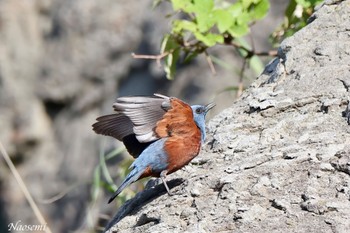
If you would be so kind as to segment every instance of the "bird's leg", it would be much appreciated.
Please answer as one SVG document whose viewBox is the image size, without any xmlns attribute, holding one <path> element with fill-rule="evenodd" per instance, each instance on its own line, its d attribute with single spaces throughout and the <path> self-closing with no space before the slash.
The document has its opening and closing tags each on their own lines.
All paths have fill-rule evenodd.
<svg viewBox="0 0 350 233">
<path fill-rule="evenodd" d="M 167 184 L 165 178 L 166 180 L 166 175 L 168 171 L 167 170 L 163 170 L 160 174 L 160 177 L 167 191 L 170 196 L 173 195 L 170 191 L 170 190 Z"/>
</svg>

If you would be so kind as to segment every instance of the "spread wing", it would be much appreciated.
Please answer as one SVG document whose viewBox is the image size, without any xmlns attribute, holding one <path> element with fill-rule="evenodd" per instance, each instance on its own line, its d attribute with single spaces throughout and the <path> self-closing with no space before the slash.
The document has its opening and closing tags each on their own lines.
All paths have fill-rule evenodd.
<svg viewBox="0 0 350 233">
<path fill-rule="evenodd" d="M 136 158 L 150 143 L 160 138 L 156 133 L 154 129 L 155 129 L 158 121 L 161 120 L 166 112 L 170 107 L 170 98 L 166 96 L 155 94 L 155 96 L 149 97 L 138 97 L 140 96 L 122 97 L 118 98 L 116 103 L 113 104 L 114 109 L 117 113 L 97 118 L 97 122 L 93 125 L 93 129 L 96 133 L 113 137 L 123 142 L 131 155 Z"/>
<path fill-rule="evenodd" d="M 186 103 L 176 98 L 155 94 L 155 96 L 149 97 L 141 97 L 135 96 L 118 98 L 116 103 L 113 106 L 116 113 L 99 117 L 93 126 L 93 130 L 99 134 L 111 136 L 123 142 L 129 152 L 133 157 L 137 158 L 148 145 L 161 138 L 169 137 L 168 144 L 175 147 L 176 142 L 182 142 L 192 148 L 194 143 L 188 143 L 187 138 L 195 139 L 195 144 L 200 146 L 200 132 L 194 121 L 191 107 Z M 194 152 L 187 151 L 191 154 Z"/>
<path fill-rule="evenodd" d="M 134 134 L 133 129 L 133 125 L 129 118 L 122 114 L 118 113 L 116 114 L 112 114 L 99 117 L 96 120 L 98 121 L 94 124 L 93 125 L 93 129 L 96 133 L 104 135 L 111 136 L 121 141 L 122 141 L 125 136 L 132 134 Z"/>
<path fill-rule="evenodd" d="M 127 116 L 132 123 L 133 127 L 133 131 L 136 136 L 137 140 L 142 143 L 153 141 L 161 138 L 156 134 L 155 129 L 157 122 L 161 120 L 166 112 L 170 107 L 170 98 L 162 95 L 157 94 L 153 97 L 122 97 L 118 98 L 116 104 L 115 102 L 113 106 L 115 111 L 123 115 Z"/>
</svg>

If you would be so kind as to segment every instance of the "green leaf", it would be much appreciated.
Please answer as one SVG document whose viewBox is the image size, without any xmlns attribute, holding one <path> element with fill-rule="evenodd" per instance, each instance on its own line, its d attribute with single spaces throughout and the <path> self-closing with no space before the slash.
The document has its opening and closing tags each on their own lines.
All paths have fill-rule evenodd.
<svg viewBox="0 0 350 233">
<path fill-rule="evenodd" d="M 241 3 L 239 2 L 237 2 L 233 4 L 226 10 L 232 15 L 233 18 L 237 18 L 238 17 L 242 14 L 243 8 Z"/>
<path fill-rule="evenodd" d="M 223 60 L 218 58 L 218 57 L 211 55 L 211 58 L 214 64 L 216 64 L 225 69 L 228 71 L 231 71 L 235 68 L 231 65 L 233 64 L 227 63 L 227 62 Z"/>
<path fill-rule="evenodd" d="M 304 9 L 314 7 L 318 4 L 324 1 L 322 0 L 295 0 L 297 4 L 301 5 Z"/>
<path fill-rule="evenodd" d="M 215 22 L 214 16 L 212 12 L 208 13 L 200 13 L 196 14 L 196 18 L 198 27 L 198 30 L 203 33 L 207 32 L 214 26 Z"/>
<path fill-rule="evenodd" d="M 210 33 L 204 34 L 197 32 L 194 33 L 194 34 L 197 40 L 198 40 L 204 43 L 206 46 L 211 47 L 215 45 L 217 43 L 222 43 L 224 42 L 224 38 L 223 35 L 218 34 L 214 34 Z"/>
<path fill-rule="evenodd" d="M 251 22 L 252 18 L 250 14 L 248 12 L 244 11 L 242 12 L 241 12 L 240 16 L 237 18 L 236 23 L 240 25 L 246 24 L 248 27 L 249 22 Z"/>
<path fill-rule="evenodd" d="M 205 14 L 209 13 L 213 10 L 214 6 L 214 0 L 194 0 L 194 5 L 193 10 L 194 10 L 193 12 L 197 14 Z"/>
<path fill-rule="evenodd" d="M 182 10 L 183 11 L 187 13 L 192 13 L 194 10 L 194 5 L 193 5 L 191 0 L 171 0 L 174 11 Z"/>
<path fill-rule="evenodd" d="M 255 19 L 261 19 L 267 15 L 265 14 L 267 14 L 270 7 L 269 1 L 267 0 L 263 0 L 259 1 L 254 7 L 253 16 Z"/>
<path fill-rule="evenodd" d="M 296 0 L 296 2 L 304 8 L 307 8 L 311 6 L 311 1 L 305 0 Z"/>
<path fill-rule="evenodd" d="M 179 58 L 180 53 L 180 49 L 175 49 L 173 52 L 168 55 L 165 59 L 165 63 L 164 70 L 165 70 L 167 79 L 172 80 L 174 79 L 174 75 L 176 70 L 176 65 Z"/>
<path fill-rule="evenodd" d="M 249 28 L 247 24 L 241 24 L 239 25 L 235 24 L 231 26 L 228 31 L 232 37 L 240 37 L 245 35 L 249 32 Z"/>
<path fill-rule="evenodd" d="M 173 25 L 173 32 L 180 34 L 183 30 L 185 30 L 189 31 L 193 33 L 193 32 L 197 31 L 197 25 L 194 23 L 190 21 L 186 20 L 174 20 Z"/>
<path fill-rule="evenodd" d="M 193 9 L 196 16 L 196 21 L 198 26 L 198 30 L 203 33 L 207 32 L 213 27 L 215 23 L 214 16 L 212 11 L 214 6 L 214 1 L 212 0 L 194 0 L 194 7 Z"/>
<path fill-rule="evenodd" d="M 160 5 L 160 3 L 164 0 L 153 0 L 152 6 L 152 10 L 153 9 Z"/>
<path fill-rule="evenodd" d="M 180 47 L 179 46 L 176 42 L 173 36 L 172 36 L 168 34 L 163 39 L 161 47 L 161 54 L 166 53 L 164 52 L 169 52 L 169 53 L 165 58 L 164 70 L 166 74 L 167 79 L 171 80 L 175 77 L 174 76 L 176 69 L 176 64 L 179 58 L 180 51 Z"/>
<path fill-rule="evenodd" d="M 246 40 L 245 38 L 241 37 L 242 38 L 237 38 L 235 39 L 238 44 L 239 44 L 245 48 L 247 48 L 245 49 L 238 49 L 239 52 L 242 57 L 245 57 L 247 54 L 247 52 L 246 49 L 250 50 L 251 50 L 251 46 L 249 44 Z"/>
<path fill-rule="evenodd" d="M 180 47 L 179 46 L 172 35 L 168 34 L 166 34 L 163 38 L 161 45 L 161 48 L 160 53 L 162 54 L 166 52 L 168 52 L 175 49 L 176 48 Z"/>
<path fill-rule="evenodd" d="M 242 0 L 240 1 L 243 7 L 243 8 L 247 9 L 253 2 L 254 4 L 254 0 Z"/>
<path fill-rule="evenodd" d="M 187 53 L 184 60 L 184 63 L 187 63 L 194 59 L 194 58 L 198 56 L 199 52 L 197 51 L 192 52 L 192 51 L 188 53 Z"/>
<path fill-rule="evenodd" d="M 221 9 L 218 9 L 213 12 L 216 23 L 218 27 L 219 32 L 222 33 L 226 32 L 234 22 L 234 18 L 232 16 L 229 11 Z"/>
<path fill-rule="evenodd" d="M 239 87 L 237 86 L 230 86 L 228 87 L 227 87 L 223 89 L 218 91 L 217 94 L 219 94 L 230 91 L 238 91 L 239 89 Z"/>
<path fill-rule="evenodd" d="M 104 177 L 110 186 L 113 187 L 114 190 L 118 188 L 114 183 L 112 178 L 108 170 L 106 162 L 106 158 L 107 156 L 110 157 L 113 155 L 113 157 L 119 154 L 120 153 L 114 153 L 118 151 L 119 150 L 114 150 L 105 157 L 101 152 L 100 155 L 100 159 L 99 164 L 100 170 L 102 173 Z"/>
<path fill-rule="evenodd" d="M 170 36 L 169 34 L 165 34 L 162 40 L 161 45 L 160 52 L 162 55 L 165 51 L 168 41 L 170 37 Z"/>
<path fill-rule="evenodd" d="M 101 181 L 100 186 L 105 189 L 112 193 L 114 193 L 116 189 L 107 183 L 103 181 Z"/>
<path fill-rule="evenodd" d="M 100 168 L 98 165 L 94 170 L 93 183 L 91 191 L 92 198 L 93 200 L 97 200 L 97 199 L 99 192 L 101 178 L 100 175 Z"/>
<path fill-rule="evenodd" d="M 250 62 L 249 64 L 252 69 L 253 69 L 256 74 L 257 75 L 261 74 L 262 70 L 263 72 L 264 66 L 264 65 L 260 58 L 257 56 L 253 56 L 252 58 L 251 56 Z"/>
<path fill-rule="evenodd" d="M 295 0 L 291 0 L 287 8 L 286 7 L 285 15 L 287 22 L 287 23 L 285 24 L 290 25 L 290 23 L 292 19 L 294 12 L 296 8 L 297 4 Z"/>
<path fill-rule="evenodd" d="M 217 43 L 223 43 L 224 41 L 224 36 L 220 34 L 218 34 L 208 33 L 206 36 L 207 38 L 216 42 Z"/>
<path fill-rule="evenodd" d="M 125 147 L 118 147 L 120 148 L 116 148 L 104 156 L 105 157 L 105 161 L 107 161 L 117 156 L 121 155 L 121 152 L 122 154 L 125 150 L 126 151 Z"/>
</svg>

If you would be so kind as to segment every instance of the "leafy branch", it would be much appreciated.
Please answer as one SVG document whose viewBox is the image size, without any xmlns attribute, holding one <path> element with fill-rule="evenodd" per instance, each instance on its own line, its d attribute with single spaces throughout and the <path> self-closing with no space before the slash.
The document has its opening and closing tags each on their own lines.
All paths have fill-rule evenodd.
<svg viewBox="0 0 350 233">
<path fill-rule="evenodd" d="M 249 35 L 251 26 L 266 16 L 270 7 L 269 0 L 238 0 L 233 3 L 227 0 L 167 0 L 172 6 L 173 12 L 171 13 L 172 21 L 172 30 L 163 36 L 159 55 L 151 55 L 131 54 L 135 58 L 156 60 L 158 66 L 161 66 L 161 61 L 164 61 L 164 70 L 168 79 L 173 79 L 176 71 L 176 65 L 181 61 L 185 63 L 200 55 L 204 55 L 212 73 L 216 74 L 214 63 L 219 61 L 208 53 L 208 49 L 218 45 L 222 45 L 231 46 L 235 48 L 243 59 L 243 64 L 239 73 L 240 78 L 238 88 L 238 94 L 243 91 L 243 79 L 245 70 L 249 64 L 253 67 L 261 67 L 261 60 L 257 57 L 268 56 L 277 56 L 277 50 L 263 51 L 256 51 L 252 40 L 252 49 L 242 37 Z M 307 20 L 313 12 L 315 5 L 319 4 L 323 0 L 291 0 L 285 12 L 285 19 L 283 23 L 271 36 L 271 41 L 276 45 L 284 38 L 291 35 L 301 28 L 306 25 Z M 154 7 L 165 1 L 165 0 L 154 0 Z M 255 72 L 261 72 L 255 68 Z"/>
<path fill-rule="evenodd" d="M 159 66 L 160 62 L 164 58 L 164 69 L 168 79 L 173 79 L 179 59 L 182 58 L 184 62 L 188 62 L 203 53 L 213 74 L 217 73 L 216 72 L 212 59 L 207 49 L 219 44 L 226 45 L 231 45 L 238 49 L 243 49 L 246 53 L 245 59 L 250 59 L 253 55 L 264 56 L 274 54 L 274 52 L 264 52 L 258 53 L 249 49 L 234 39 L 239 38 L 244 36 L 250 32 L 249 26 L 257 20 L 261 20 L 267 13 L 269 8 L 269 0 L 239 0 L 234 3 L 230 3 L 226 1 L 202 0 L 170 0 L 174 13 L 173 15 L 181 16 L 172 20 L 172 31 L 163 37 L 159 55 L 137 55 L 133 54 L 134 58 L 152 59 L 156 60 Z M 157 0 L 157 5 L 161 2 Z"/>
</svg>

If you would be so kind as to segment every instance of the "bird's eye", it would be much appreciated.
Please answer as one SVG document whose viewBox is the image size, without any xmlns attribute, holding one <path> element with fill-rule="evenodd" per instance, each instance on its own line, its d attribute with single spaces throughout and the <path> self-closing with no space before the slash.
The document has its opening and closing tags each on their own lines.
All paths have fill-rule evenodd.
<svg viewBox="0 0 350 233">
<path fill-rule="evenodd" d="M 200 114 L 202 112 L 201 109 L 202 108 L 197 108 L 196 111 L 197 114 Z"/>
</svg>

